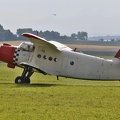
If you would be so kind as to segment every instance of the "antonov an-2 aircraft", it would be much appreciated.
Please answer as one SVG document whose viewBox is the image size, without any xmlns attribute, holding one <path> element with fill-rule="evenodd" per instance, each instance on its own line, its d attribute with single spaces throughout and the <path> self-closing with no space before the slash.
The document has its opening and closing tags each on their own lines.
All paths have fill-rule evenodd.
<svg viewBox="0 0 120 120">
<path fill-rule="evenodd" d="M 15 46 L 5 43 L 3 43 L 0 47 L 0 61 L 6 62 L 8 67 L 11 68 L 15 68 L 15 66 L 21 67 L 24 68 L 22 75 L 17 77 L 15 80 L 15 84 L 28 83 L 29 85 L 31 76 L 34 72 L 38 72 L 43 74 L 46 75 L 46 74 L 53 75 L 57 76 L 57 80 L 59 76 L 70 78 L 86 79 L 93 80 L 120 80 L 120 50 L 118 51 L 113 60 L 109 60 L 93 56 L 78 52 L 58 42 L 54 41 L 48 41 L 36 35 L 35 35 L 28 33 L 24 33 L 23 36 L 27 38 L 30 42 L 22 42 L 19 46 Z"/>
</svg>

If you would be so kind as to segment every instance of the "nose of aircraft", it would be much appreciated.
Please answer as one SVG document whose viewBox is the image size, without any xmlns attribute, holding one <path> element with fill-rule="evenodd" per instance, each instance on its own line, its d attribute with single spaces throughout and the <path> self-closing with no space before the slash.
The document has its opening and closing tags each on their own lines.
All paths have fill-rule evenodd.
<svg viewBox="0 0 120 120">
<path fill-rule="evenodd" d="M 4 43 L 4 44 L 0 46 L 0 61 L 7 63 L 8 63 L 7 66 L 11 68 L 15 68 L 15 66 L 13 62 L 14 55 L 16 47 L 9 44 Z"/>
</svg>

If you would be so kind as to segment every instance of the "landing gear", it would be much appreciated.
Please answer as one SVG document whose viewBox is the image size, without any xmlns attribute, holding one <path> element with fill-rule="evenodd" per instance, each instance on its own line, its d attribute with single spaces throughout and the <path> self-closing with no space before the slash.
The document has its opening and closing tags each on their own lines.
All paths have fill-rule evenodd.
<svg viewBox="0 0 120 120">
<path fill-rule="evenodd" d="M 18 84 L 23 84 L 24 83 L 29 84 L 30 82 L 30 78 L 31 76 L 34 72 L 31 67 L 27 66 L 25 66 L 24 70 L 21 76 L 19 76 L 15 79 L 15 83 Z"/>
</svg>

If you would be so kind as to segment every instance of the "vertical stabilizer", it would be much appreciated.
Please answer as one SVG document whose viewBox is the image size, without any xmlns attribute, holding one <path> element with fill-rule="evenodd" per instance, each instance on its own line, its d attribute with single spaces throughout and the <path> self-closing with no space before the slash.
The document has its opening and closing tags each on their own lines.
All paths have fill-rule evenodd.
<svg viewBox="0 0 120 120">
<path fill-rule="evenodd" d="M 114 57 L 116 58 L 120 58 L 120 48 Z"/>
</svg>

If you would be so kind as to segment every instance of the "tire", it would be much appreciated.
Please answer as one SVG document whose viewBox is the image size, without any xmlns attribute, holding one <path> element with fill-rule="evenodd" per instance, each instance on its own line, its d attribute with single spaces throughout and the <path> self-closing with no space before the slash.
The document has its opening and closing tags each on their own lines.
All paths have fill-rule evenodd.
<svg viewBox="0 0 120 120">
<path fill-rule="evenodd" d="M 30 79 L 26 77 L 24 78 L 20 76 L 19 76 L 15 79 L 15 83 L 18 84 L 25 84 L 23 83 L 27 84 L 30 84 Z"/>
<path fill-rule="evenodd" d="M 19 76 L 15 79 L 15 83 L 18 84 L 22 84 L 23 82 L 23 78 L 20 76 Z"/>
</svg>

